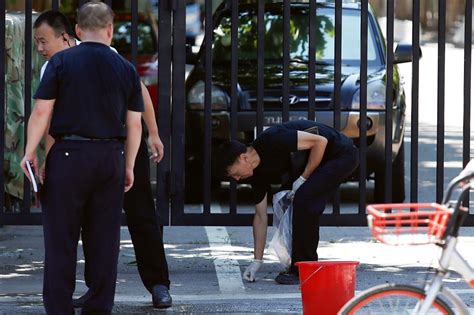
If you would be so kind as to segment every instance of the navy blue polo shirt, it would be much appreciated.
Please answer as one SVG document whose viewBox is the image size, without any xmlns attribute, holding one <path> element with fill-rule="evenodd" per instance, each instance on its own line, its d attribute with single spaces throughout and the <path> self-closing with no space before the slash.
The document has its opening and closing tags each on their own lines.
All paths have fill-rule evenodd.
<svg viewBox="0 0 474 315">
<path fill-rule="evenodd" d="M 56 53 L 49 62 L 34 98 L 47 100 L 55 99 L 53 115 L 49 131 L 50 135 L 56 138 L 65 135 L 77 135 L 90 138 L 113 138 L 126 139 L 126 130 L 125 126 L 127 110 L 143 112 L 144 108 L 139 77 L 133 65 L 106 45 L 95 42 L 83 42 L 82 44 Z"/>
</svg>

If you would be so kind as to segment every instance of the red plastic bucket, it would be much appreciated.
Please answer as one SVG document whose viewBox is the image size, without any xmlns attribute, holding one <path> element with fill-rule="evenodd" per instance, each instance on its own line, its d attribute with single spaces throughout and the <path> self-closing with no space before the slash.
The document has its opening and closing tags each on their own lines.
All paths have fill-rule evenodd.
<svg viewBox="0 0 474 315">
<path fill-rule="evenodd" d="M 349 301 L 354 295 L 356 275 L 356 266 L 360 263 L 356 261 L 307 261 L 294 263 L 299 269 L 300 286 L 302 295 L 303 313 L 307 315 L 333 315 L 337 313 L 347 301 Z"/>
</svg>

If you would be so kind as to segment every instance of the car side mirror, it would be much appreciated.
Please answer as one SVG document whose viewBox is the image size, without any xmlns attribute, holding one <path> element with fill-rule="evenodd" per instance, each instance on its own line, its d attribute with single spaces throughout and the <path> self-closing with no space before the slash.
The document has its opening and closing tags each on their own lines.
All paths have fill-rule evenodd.
<svg viewBox="0 0 474 315">
<path fill-rule="evenodd" d="M 394 55 L 394 64 L 404 63 L 408 62 L 412 62 L 412 45 L 410 44 L 405 44 L 401 43 L 397 45 Z M 422 52 L 420 46 L 419 48 L 419 53 L 420 59 L 422 56 Z"/>
<path fill-rule="evenodd" d="M 186 44 L 186 64 L 190 64 L 194 65 L 197 63 L 198 59 L 198 53 L 194 52 L 193 49 L 193 45 Z"/>
</svg>

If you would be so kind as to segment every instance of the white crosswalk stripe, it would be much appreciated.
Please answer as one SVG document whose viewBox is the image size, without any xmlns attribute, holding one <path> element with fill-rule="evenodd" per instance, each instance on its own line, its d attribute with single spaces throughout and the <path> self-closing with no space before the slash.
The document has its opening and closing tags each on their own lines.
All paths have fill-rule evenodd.
<svg viewBox="0 0 474 315">
<path fill-rule="evenodd" d="M 245 292 L 245 288 L 243 282 L 238 260 L 237 260 L 232 257 L 233 251 L 229 235 L 225 227 L 205 227 L 211 251 L 211 255 L 214 259 L 214 263 L 220 289 L 221 293 L 233 293 L 237 294 Z M 222 213 L 219 203 L 212 203 L 211 206 L 211 213 Z"/>
</svg>

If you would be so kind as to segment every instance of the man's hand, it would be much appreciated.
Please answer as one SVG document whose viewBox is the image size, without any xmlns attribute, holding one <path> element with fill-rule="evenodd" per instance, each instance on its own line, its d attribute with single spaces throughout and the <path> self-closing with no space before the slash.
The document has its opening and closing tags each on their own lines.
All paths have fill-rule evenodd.
<svg viewBox="0 0 474 315">
<path fill-rule="evenodd" d="M 30 161 L 37 177 L 38 175 L 39 168 L 36 151 L 42 137 L 45 133 L 52 115 L 55 99 L 47 100 L 37 99 L 27 124 L 27 141 L 25 149 L 25 155 L 20 164 L 20 166 L 31 182 L 31 179 L 28 174 L 28 171 L 26 167 L 26 161 Z"/>
<path fill-rule="evenodd" d="M 245 270 L 243 276 L 244 279 L 250 282 L 254 282 L 256 274 L 261 267 L 263 263 L 263 260 L 254 259 L 251 263 Z"/>
<path fill-rule="evenodd" d="M 299 178 L 295 180 L 292 186 L 292 189 L 293 193 L 297 193 L 296 192 L 301 186 L 302 185 L 305 183 L 306 180 L 307 179 L 302 176 L 299 177 Z"/>
<path fill-rule="evenodd" d="M 162 159 L 164 155 L 164 149 L 163 144 L 158 134 L 150 134 L 147 141 L 148 143 L 149 148 L 153 155 L 149 158 L 152 160 L 156 163 L 159 163 Z"/>
<path fill-rule="evenodd" d="M 31 162 L 32 164 L 33 171 L 37 174 L 35 175 L 38 176 L 38 162 L 36 153 L 32 153 L 30 154 L 25 154 L 25 155 L 21 161 L 20 163 L 21 168 L 27 177 L 30 181 L 31 182 L 32 180 L 29 175 L 28 169 L 27 169 L 26 165 L 27 161 Z"/>
<path fill-rule="evenodd" d="M 125 184 L 124 191 L 127 192 L 130 190 L 133 185 L 134 181 L 134 176 L 133 169 L 130 169 L 126 168 L 125 173 Z"/>
</svg>

